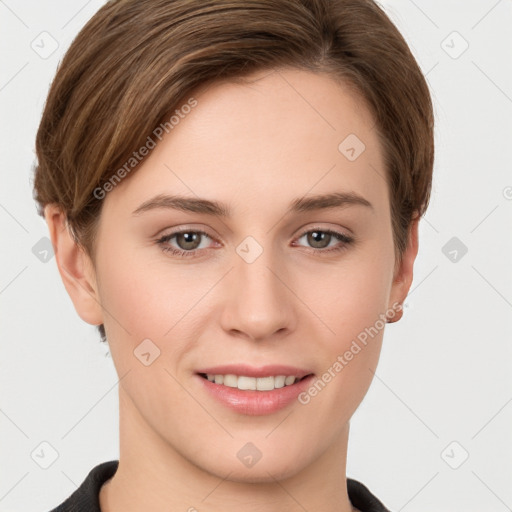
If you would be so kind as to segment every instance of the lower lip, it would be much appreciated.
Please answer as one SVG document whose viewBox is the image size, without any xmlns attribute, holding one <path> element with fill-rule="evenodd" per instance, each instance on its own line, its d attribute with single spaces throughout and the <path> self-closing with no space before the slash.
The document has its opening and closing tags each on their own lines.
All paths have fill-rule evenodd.
<svg viewBox="0 0 512 512">
<path fill-rule="evenodd" d="M 294 384 L 273 390 L 267 391 L 242 390 L 214 383 L 198 375 L 196 375 L 206 390 L 210 394 L 221 403 L 231 409 L 241 414 L 250 415 L 264 415 L 271 414 L 284 408 L 297 398 L 299 394 L 307 389 L 310 385 L 314 375 L 310 375 Z"/>
</svg>

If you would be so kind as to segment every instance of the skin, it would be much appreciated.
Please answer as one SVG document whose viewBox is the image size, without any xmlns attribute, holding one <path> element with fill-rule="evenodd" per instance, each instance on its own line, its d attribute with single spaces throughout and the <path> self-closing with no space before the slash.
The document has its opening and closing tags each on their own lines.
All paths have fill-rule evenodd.
<svg viewBox="0 0 512 512">
<path fill-rule="evenodd" d="M 302 367 L 320 376 L 349 348 L 353 340 L 396 303 L 403 302 L 410 288 L 418 245 L 418 220 L 411 225 L 409 243 L 399 266 L 394 252 L 389 201 L 382 151 L 375 124 L 362 99 L 327 75 L 287 68 L 254 73 L 247 84 L 224 82 L 193 92 L 198 104 L 151 152 L 140 167 L 105 196 L 97 237 L 96 267 L 74 242 L 57 207 L 48 205 L 45 213 L 63 282 L 81 319 L 93 325 L 104 323 L 114 364 L 119 377 L 120 461 L 117 473 L 100 490 L 101 511 L 172 510 L 228 511 L 243 510 L 352 512 L 345 483 L 349 420 L 369 388 L 379 358 L 383 329 L 306 405 L 295 401 L 273 414 L 252 417 L 230 410 L 206 394 L 194 373 L 201 367 L 246 361 L 254 366 L 279 363 Z M 231 219 L 168 209 L 151 210 L 135 217 L 132 212 L 146 200 L 163 192 L 220 201 L 232 209 Z M 349 190 L 367 199 L 373 208 L 355 204 L 337 208 L 290 214 L 287 207 L 294 198 Z M 206 230 L 194 257 L 173 256 L 155 242 L 161 236 L 180 230 Z M 342 251 L 325 253 L 326 249 L 344 244 L 335 238 L 317 245 L 303 233 L 314 228 L 334 230 L 355 237 Z M 147 337 L 161 349 L 160 357 L 145 367 L 132 352 Z M 353 132 L 367 147 L 352 163 L 338 149 L 338 144 Z M 264 251 L 253 263 L 247 263 L 235 250 L 248 235 L 254 238 Z M 249 469 L 235 455 L 249 441 L 263 453 L 260 461 Z M 175 237 L 166 244 L 180 250 L 186 246 Z"/>
</svg>

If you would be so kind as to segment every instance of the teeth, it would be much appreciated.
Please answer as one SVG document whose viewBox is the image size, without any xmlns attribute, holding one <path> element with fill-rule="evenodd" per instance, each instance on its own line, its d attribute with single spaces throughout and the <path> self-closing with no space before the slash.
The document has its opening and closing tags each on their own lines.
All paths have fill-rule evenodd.
<svg viewBox="0 0 512 512">
<path fill-rule="evenodd" d="M 232 374 L 223 375 L 217 374 L 207 374 L 206 376 L 209 381 L 218 384 L 240 389 L 241 390 L 252 390 L 267 391 L 280 388 L 294 384 L 298 379 L 294 376 L 286 376 L 282 375 L 276 376 L 270 376 L 258 378 L 246 376 L 239 376 Z"/>
<path fill-rule="evenodd" d="M 239 376 L 238 379 L 238 389 L 245 390 L 256 390 L 256 381 L 257 379 L 253 377 Z"/>
<path fill-rule="evenodd" d="M 286 378 L 285 376 L 277 376 L 275 377 L 274 378 L 274 387 L 277 388 L 281 388 L 285 386 L 285 382 Z"/>
<path fill-rule="evenodd" d="M 223 383 L 225 386 L 232 387 L 237 387 L 237 383 L 238 379 L 236 375 L 229 374 L 223 376 Z"/>
<path fill-rule="evenodd" d="M 294 383 L 295 381 L 295 377 L 291 376 L 287 376 L 285 379 L 285 385 L 290 385 Z"/>
<path fill-rule="evenodd" d="M 275 378 L 272 376 L 268 376 L 270 377 L 257 378 L 254 379 L 255 383 L 255 389 L 262 391 L 269 390 L 273 390 L 275 387 Z"/>
</svg>

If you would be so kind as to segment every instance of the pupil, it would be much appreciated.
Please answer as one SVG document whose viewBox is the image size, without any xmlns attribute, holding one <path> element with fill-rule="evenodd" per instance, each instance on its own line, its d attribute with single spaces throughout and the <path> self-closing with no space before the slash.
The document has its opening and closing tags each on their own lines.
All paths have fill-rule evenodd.
<svg viewBox="0 0 512 512">
<path fill-rule="evenodd" d="M 314 247 L 326 247 L 328 244 L 330 240 L 330 234 L 319 231 L 314 231 L 310 233 L 308 243 L 309 243 Z M 326 241 L 324 240 L 327 239 L 327 244 L 323 243 L 324 244 L 321 243 Z M 316 244 L 321 244 L 319 245 L 314 245 Z"/>
<path fill-rule="evenodd" d="M 182 249 L 195 249 L 194 245 L 195 245 L 197 241 L 198 235 L 197 233 L 193 233 L 188 232 L 184 233 L 181 233 L 178 237 L 178 243 Z M 180 243 L 182 239 L 184 239 L 184 243 Z"/>
</svg>

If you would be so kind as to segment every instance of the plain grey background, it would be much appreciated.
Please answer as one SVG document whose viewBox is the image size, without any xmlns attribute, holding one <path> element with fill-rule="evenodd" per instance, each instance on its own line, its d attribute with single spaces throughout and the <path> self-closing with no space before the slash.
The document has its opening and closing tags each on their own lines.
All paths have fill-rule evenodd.
<svg viewBox="0 0 512 512">
<path fill-rule="evenodd" d="M 403 320 L 386 328 L 381 358 L 373 384 L 352 421 L 346 475 L 363 481 L 392 511 L 419 512 L 501 512 L 512 509 L 512 160 L 510 150 L 512 142 L 512 2 L 508 0 L 436 1 L 389 0 L 381 3 L 407 40 L 431 87 L 436 117 L 436 158 L 431 205 L 420 229 L 420 250 Z M 45 98 L 57 65 L 74 36 L 104 2 L 100 1 L 28 1 L 0 0 L 0 56 L 1 158 L 0 221 L 2 236 L 0 291 L 1 316 L 0 401 L 1 454 L 0 477 L 0 511 L 47 511 L 63 501 L 83 480 L 96 463 L 118 458 L 118 416 L 117 377 L 106 345 L 100 343 L 96 329 L 80 320 L 62 284 L 53 256 L 46 252 L 48 231 L 44 220 L 37 215 L 31 187 L 35 135 Z"/>
</svg>

